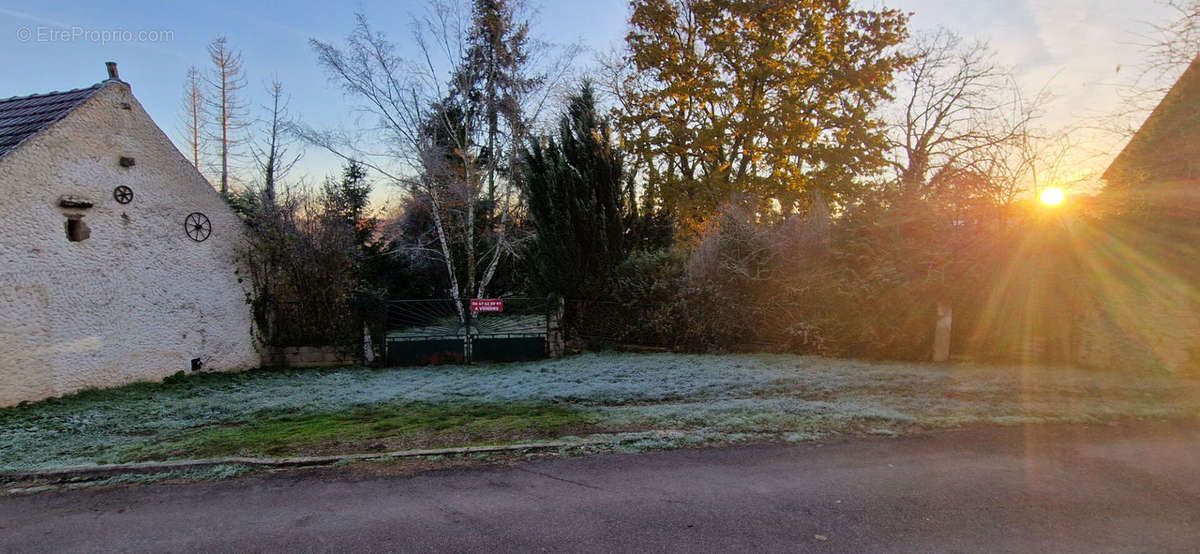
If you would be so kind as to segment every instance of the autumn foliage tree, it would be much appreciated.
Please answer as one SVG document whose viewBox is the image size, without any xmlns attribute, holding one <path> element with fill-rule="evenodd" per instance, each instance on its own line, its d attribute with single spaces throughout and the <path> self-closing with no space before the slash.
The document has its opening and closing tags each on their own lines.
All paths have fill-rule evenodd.
<svg viewBox="0 0 1200 554">
<path fill-rule="evenodd" d="M 883 163 L 883 124 L 872 114 L 887 97 L 894 72 L 909 61 L 894 48 L 906 37 L 906 16 L 897 10 L 854 9 L 850 0 L 634 0 L 628 42 L 627 74 L 618 84 L 623 113 L 620 123 L 633 157 L 646 163 L 644 188 L 677 216 L 685 232 L 701 229 L 725 203 L 736 202 L 759 214 L 804 212 L 815 198 L 836 202 L 851 198 L 861 177 L 877 172 Z"/>
</svg>

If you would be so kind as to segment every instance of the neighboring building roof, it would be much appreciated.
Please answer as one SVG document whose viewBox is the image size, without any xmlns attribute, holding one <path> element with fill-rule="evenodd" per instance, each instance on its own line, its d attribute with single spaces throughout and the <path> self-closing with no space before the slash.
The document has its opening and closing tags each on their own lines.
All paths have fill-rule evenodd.
<svg viewBox="0 0 1200 554">
<path fill-rule="evenodd" d="M 61 119 L 72 110 L 87 100 L 104 87 L 107 81 L 86 88 L 4 99 L 0 99 L 0 159 L 19 147 L 23 142 Z"/>
<path fill-rule="evenodd" d="M 1168 92 L 1102 176 L 1111 185 L 1153 186 L 1161 183 L 1191 181 L 1200 178 L 1200 57 L 1197 57 Z"/>
</svg>

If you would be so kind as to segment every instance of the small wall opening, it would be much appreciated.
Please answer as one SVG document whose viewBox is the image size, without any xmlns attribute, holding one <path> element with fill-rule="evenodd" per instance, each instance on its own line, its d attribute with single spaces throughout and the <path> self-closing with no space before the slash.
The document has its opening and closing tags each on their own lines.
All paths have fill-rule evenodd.
<svg viewBox="0 0 1200 554">
<path fill-rule="evenodd" d="M 81 216 L 68 216 L 65 227 L 68 240 L 74 242 L 78 242 L 86 240 L 90 237 L 90 230 L 83 221 Z"/>
</svg>

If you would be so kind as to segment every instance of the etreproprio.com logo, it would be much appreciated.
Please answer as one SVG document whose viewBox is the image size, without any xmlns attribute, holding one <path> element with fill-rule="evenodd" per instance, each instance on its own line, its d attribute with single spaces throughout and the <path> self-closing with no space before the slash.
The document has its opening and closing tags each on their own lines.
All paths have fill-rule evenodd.
<svg viewBox="0 0 1200 554">
<path fill-rule="evenodd" d="M 141 29 L 143 30 L 89 28 L 80 26 L 60 27 L 39 25 L 18 27 L 16 31 L 16 39 L 21 42 L 86 42 L 100 44 L 127 42 L 165 42 L 174 40 L 174 31 L 167 29 Z"/>
</svg>

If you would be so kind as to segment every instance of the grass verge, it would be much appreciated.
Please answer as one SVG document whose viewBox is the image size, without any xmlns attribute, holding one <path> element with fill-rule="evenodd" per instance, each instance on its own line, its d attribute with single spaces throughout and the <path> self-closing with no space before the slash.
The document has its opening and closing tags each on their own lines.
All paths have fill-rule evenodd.
<svg viewBox="0 0 1200 554">
<path fill-rule="evenodd" d="M 124 454 L 125 462 L 179 458 L 202 458 L 226 456 L 296 456 L 368 451 L 385 451 L 451 445 L 473 445 L 562 436 L 587 425 L 590 420 L 581 410 L 556 405 L 525 403 L 507 404 L 461 404 L 441 405 L 419 404 L 361 407 L 345 412 L 326 412 L 320 413 L 265 411 L 251 415 L 246 422 L 212 425 L 182 432 L 168 439 L 147 443 Z"/>
<path fill-rule="evenodd" d="M 489 444 L 580 436 L 608 437 L 626 449 L 650 449 L 775 439 L 798 441 L 846 433 L 898 435 L 922 429 L 979 424 L 1023 424 L 1196 417 L 1200 412 L 1200 381 L 1153 372 L 1095 372 L 1071 368 L 880 363 L 786 355 L 754 354 L 704 355 L 603 353 L 527 363 L 382 369 L 259 370 L 235 374 L 201 374 L 161 384 L 139 384 L 0 409 L 0 471 L 29 471 L 56 467 L 230 455 L 300 456 Z M 649 430 L 676 433 L 638 435 Z"/>
</svg>

